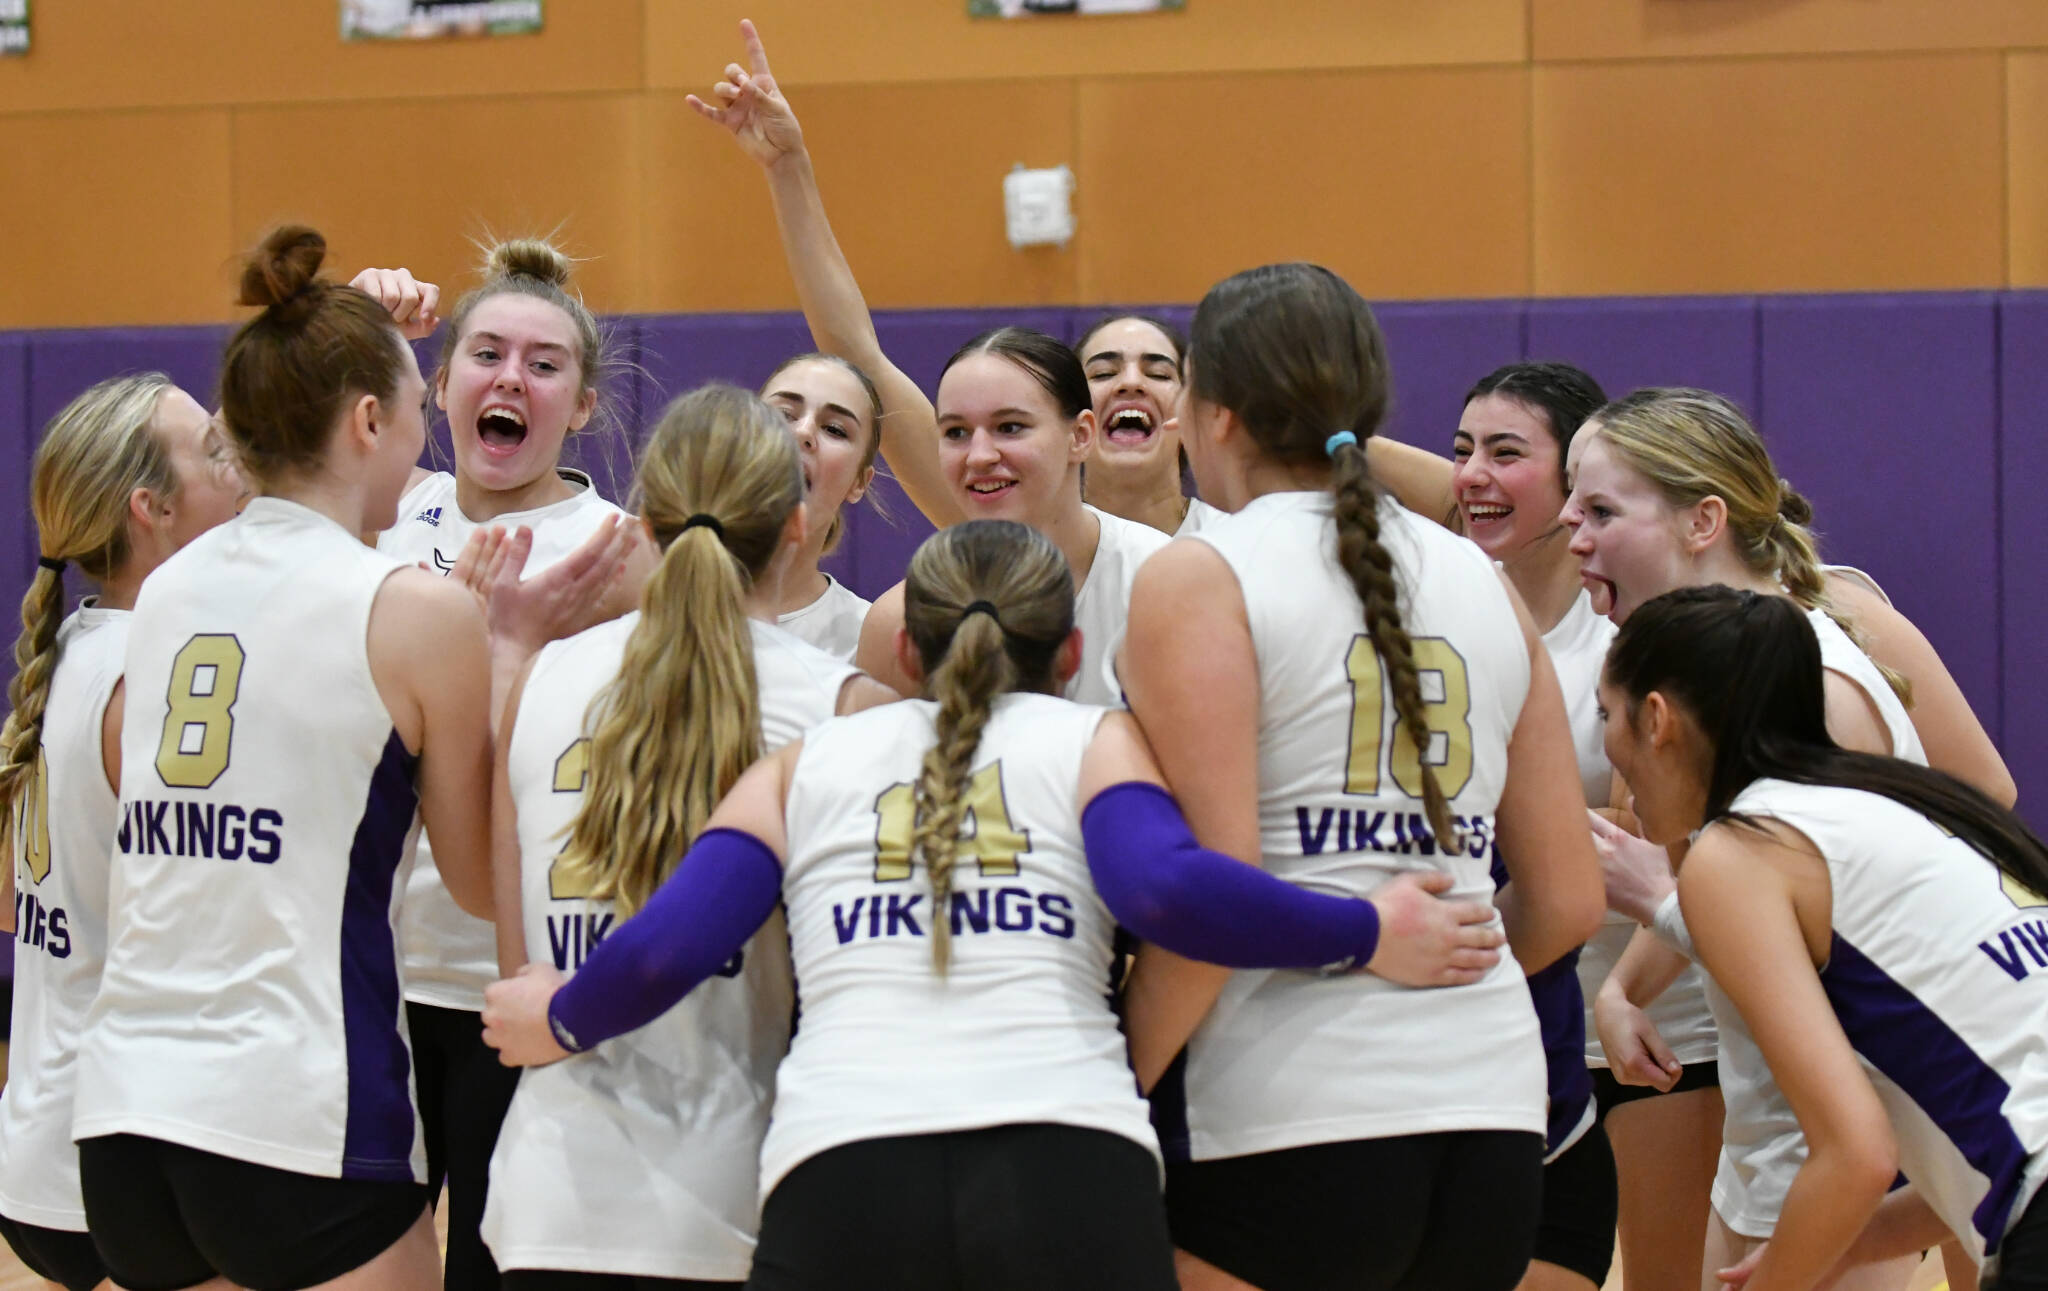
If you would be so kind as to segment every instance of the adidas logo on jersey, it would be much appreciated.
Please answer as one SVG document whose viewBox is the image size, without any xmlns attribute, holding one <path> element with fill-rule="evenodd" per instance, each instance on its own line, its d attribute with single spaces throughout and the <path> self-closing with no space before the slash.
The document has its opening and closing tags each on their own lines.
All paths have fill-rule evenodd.
<svg viewBox="0 0 2048 1291">
<path fill-rule="evenodd" d="M 416 520 L 432 527 L 438 527 L 441 521 L 443 507 L 435 506 L 424 509 L 415 516 Z"/>
</svg>

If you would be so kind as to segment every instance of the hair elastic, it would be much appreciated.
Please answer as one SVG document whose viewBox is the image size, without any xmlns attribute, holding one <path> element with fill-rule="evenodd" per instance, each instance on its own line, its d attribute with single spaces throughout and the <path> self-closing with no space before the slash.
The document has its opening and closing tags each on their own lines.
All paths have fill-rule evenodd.
<svg viewBox="0 0 2048 1291">
<path fill-rule="evenodd" d="M 1330 436 L 1325 443 L 1326 456 L 1334 457 L 1339 448 L 1348 445 L 1355 446 L 1359 443 L 1357 437 L 1352 431 L 1340 431 Z"/>
<path fill-rule="evenodd" d="M 997 608 L 994 604 L 986 600 L 976 600 L 965 607 L 962 613 L 962 621 L 977 613 L 985 613 L 994 621 L 1000 630 L 1008 631 L 1002 625 Z"/>
<path fill-rule="evenodd" d="M 706 527 L 712 530 L 715 536 L 722 542 L 725 535 L 724 529 L 720 521 L 715 517 L 707 513 L 697 513 L 690 516 L 684 523 L 682 527 L 682 533 L 696 527 Z"/>
<path fill-rule="evenodd" d="M 40 556 L 37 563 L 40 567 L 61 575 L 66 567 L 66 562 L 62 559 Z"/>
</svg>

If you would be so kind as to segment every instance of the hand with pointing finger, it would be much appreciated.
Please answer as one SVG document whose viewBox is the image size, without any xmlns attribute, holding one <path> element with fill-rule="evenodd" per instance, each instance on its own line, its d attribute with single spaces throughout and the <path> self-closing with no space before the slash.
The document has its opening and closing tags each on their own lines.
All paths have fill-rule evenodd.
<svg viewBox="0 0 2048 1291">
<path fill-rule="evenodd" d="M 747 155 L 764 166 L 803 150 L 802 128 L 774 80 L 760 36 L 750 20 L 743 20 L 740 27 L 749 67 L 728 63 L 723 78 L 711 90 L 712 103 L 693 94 L 686 97 L 690 106 L 707 119 L 724 126 Z"/>
</svg>

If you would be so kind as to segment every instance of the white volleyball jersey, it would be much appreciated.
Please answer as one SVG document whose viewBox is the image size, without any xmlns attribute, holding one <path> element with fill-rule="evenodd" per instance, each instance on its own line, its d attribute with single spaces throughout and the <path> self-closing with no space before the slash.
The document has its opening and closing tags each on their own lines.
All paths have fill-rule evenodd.
<svg viewBox="0 0 2048 1291">
<path fill-rule="evenodd" d="M 332 520 L 288 500 L 258 496 L 240 516 L 193 541 L 146 580 L 130 625 L 119 819 L 112 856 L 107 962 L 80 1048 L 75 1136 L 135 1133 L 286 1171 L 367 1180 L 424 1180 L 394 940 L 399 898 L 416 828 L 415 758 L 400 740 L 371 675 L 366 637 L 374 598 L 401 562 L 371 549 Z"/>
<path fill-rule="evenodd" d="M 743 1282 L 749 1272 L 758 1225 L 757 1176 L 775 1085 L 774 1073 L 788 1046 L 794 998 L 786 932 L 779 912 L 723 970 L 650 1024 L 552 1066 L 530 1069 L 522 1077 L 493 1155 L 483 1234 L 502 1269 L 554 1269 L 687 1280 Z M 588 709 L 620 671 L 626 641 L 641 617 L 636 613 L 548 646 L 537 658 L 526 683 L 508 757 L 521 848 L 523 929 L 529 958 L 572 973 L 615 924 L 615 904 L 575 895 L 552 870 L 580 807 L 590 751 Z M 764 747 L 779 748 L 832 716 L 841 690 L 856 670 L 768 624 L 751 624 Z"/>
<path fill-rule="evenodd" d="M 1565 616 L 1543 637 L 1563 692 L 1582 784 L 1590 807 L 1608 806 L 1612 792 L 1613 772 L 1604 750 L 1604 724 L 1599 716 L 1597 688 L 1606 657 L 1618 629 L 1609 619 L 1592 611 L 1590 595 L 1582 589 Z M 1687 1065 L 1712 1061 L 1716 1058 L 1716 1034 L 1701 972 L 1690 964 L 1646 1012 L 1678 1060 Z M 1639 926 L 1627 916 L 1608 910 L 1599 929 L 1581 950 L 1577 967 L 1585 1008 L 1586 1064 L 1599 1069 L 1608 1066 L 1594 1023 L 1593 1001 Z"/>
<path fill-rule="evenodd" d="M 523 577 L 531 577 L 576 551 L 608 516 L 625 514 L 597 494 L 588 474 L 562 467 L 556 473 L 579 490 L 572 497 L 530 510 L 502 514 L 486 522 L 471 521 L 458 506 L 456 476 L 443 471 L 429 476 L 407 492 L 398 505 L 398 522 L 378 536 L 378 550 L 449 574 L 472 531 L 488 523 L 510 531 L 524 524 L 534 539 Z M 484 988 L 498 977 L 493 925 L 461 910 L 447 891 L 433 863 L 430 839 L 422 834 L 404 902 L 401 920 L 401 945 L 405 966 L 405 991 L 407 1000 L 444 1008 L 481 1011 Z"/>
<path fill-rule="evenodd" d="M 827 574 L 827 588 L 820 596 L 804 607 L 778 616 L 776 626 L 814 647 L 843 661 L 851 661 L 857 649 L 861 630 L 871 604 Z"/>
<path fill-rule="evenodd" d="M 1428 869 L 1450 874 L 1455 898 L 1491 902 L 1494 816 L 1507 771 L 1507 746 L 1530 686 L 1530 659 L 1511 604 L 1492 564 L 1473 543 L 1382 501 L 1381 542 L 1394 560 L 1403 623 L 1413 642 L 1433 736 L 1427 753 L 1463 835 L 1454 855 L 1439 849 L 1423 813 L 1419 753 L 1398 729 L 1393 704 L 1352 583 L 1337 564 L 1328 493 L 1269 493 L 1197 534 L 1228 562 L 1241 587 L 1260 667 L 1260 818 L 1264 867 L 1282 878 L 1315 890 L 1362 897 L 1399 872 Z M 1188 1045 L 1183 1080 L 1185 1125 L 1161 1123 L 1166 1150 L 1205 1160 L 1328 1142 L 1466 1129 L 1546 1130 L 1546 1073 L 1536 1017 L 1520 965 L 1505 950 L 1496 968 L 1473 986 L 1416 991 L 1364 972 L 1236 971 Z"/>
<path fill-rule="evenodd" d="M 1173 536 L 1177 538 L 1193 535 L 1208 525 L 1228 514 L 1220 509 L 1195 497 L 1189 497 L 1184 515 Z"/>
<path fill-rule="evenodd" d="M 1079 765 L 1104 711 L 1043 695 L 1013 694 L 998 699 L 972 761 L 969 803 L 947 911 L 952 937 L 950 970 L 942 979 L 934 969 L 930 936 L 934 907 L 928 872 L 913 859 L 914 785 L 935 738 L 936 705 L 926 700 L 892 704 L 828 722 L 808 735 L 788 788 L 785 898 L 802 1018 L 781 1071 L 760 1170 L 763 1198 L 795 1166 L 831 1148 L 863 1140 L 1041 1122 L 1098 1129 L 1158 1150 L 1108 997 L 1114 922 L 1094 890 L 1080 834 Z"/>
<path fill-rule="evenodd" d="M 106 945 L 108 873 L 118 815 L 118 799 L 108 783 L 102 743 L 103 718 L 123 669 L 130 614 L 86 603 L 61 624 L 43 723 L 41 750 L 10 822 L 15 878 L 15 956 L 6 1086 L 0 1094 L 0 1215 L 24 1224 L 79 1233 L 87 1229 L 71 1127 L 78 1046 L 84 1020 L 99 986 Z"/>
<path fill-rule="evenodd" d="M 1098 543 L 1089 571 L 1075 597 L 1075 625 L 1083 633 L 1081 665 L 1064 689 L 1065 697 L 1078 703 L 1107 706 L 1123 706 L 1122 690 L 1115 673 L 1115 659 L 1126 629 L 1132 585 L 1142 562 L 1172 539 L 1149 526 L 1113 515 L 1091 506 L 1085 509 L 1101 523 Z"/>
<path fill-rule="evenodd" d="M 1713 1187 L 1713 1206 L 1731 1229 L 1746 1236 L 1767 1239 L 1775 1229 L 1794 1176 L 1806 1157 L 1806 1145 L 1791 1107 L 1777 1086 L 1756 1043 L 1726 995 L 1710 983 L 1708 995 L 1720 1032 L 1719 1078 L 1725 1106 L 1724 1143 Z M 1849 678 L 1875 703 L 1892 738 L 1892 755 L 1925 766 L 1926 755 L 1905 707 L 1872 661 L 1824 611 L 1807 612 L 1818 640 L 1823 668 Z"/>
<path fill-rule="evenodd" d="M 1847 1037 L 1880 1095 L 1898 1140 L 1901 1170 L 1976 1259 L 1992 1253 L 2048 1175 L 2048 999 L 2039 988 L 2048 975 L 2048 899 L 2006 879 L 1982 854 L 1903 804 L 1867 791 L 1763 780 L 1738 793 L 1730 811 L 1782 822 L 1804 835 L 1826 859 L 1831 889 L 1832 949 L 1819 977 Z"/>
</svg>

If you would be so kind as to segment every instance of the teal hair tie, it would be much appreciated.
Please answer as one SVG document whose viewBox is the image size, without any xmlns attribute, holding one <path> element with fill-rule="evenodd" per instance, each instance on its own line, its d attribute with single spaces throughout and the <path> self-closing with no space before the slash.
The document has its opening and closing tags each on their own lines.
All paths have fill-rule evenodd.
<svg viewBox="0 0 2048 1291">
<path fill-rule="evenodd" d="M 1347 445 L 1354 446 L 1358 445 L 1358 437 L 1351 431 L 1341 431 L 1332 435 L 1326 440 L 1325 449 L 1328 456 L 1333 457 L 1339 448 Z"/>
</svg>

